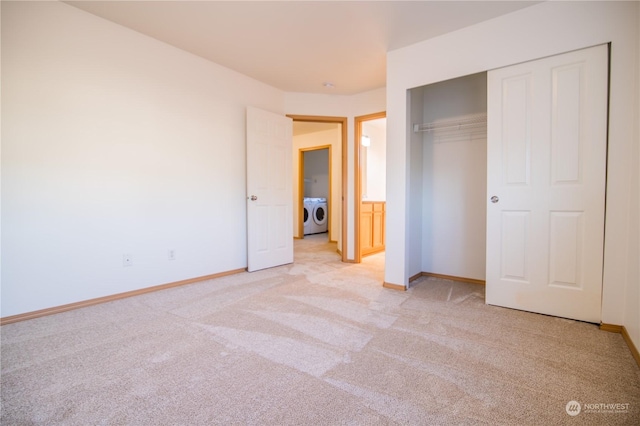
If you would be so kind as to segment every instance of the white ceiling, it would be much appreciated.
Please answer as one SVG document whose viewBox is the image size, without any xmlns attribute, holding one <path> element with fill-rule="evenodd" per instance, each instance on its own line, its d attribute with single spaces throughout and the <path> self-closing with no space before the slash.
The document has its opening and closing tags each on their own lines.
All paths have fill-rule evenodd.
<svg viewBox="0 0 640 426">
<path fill-rule="evenodd" d="M 239 1 L 66 1 L 71 5 L 210 60 L 287 92 L 326 93 L 347 95 L 384 87 L 386 75 L 386 52 L 527 7 L 539 2 L 511 1 Z M 328 81 L 335 86 L 329 89 L 322 85 Z"/>
</svg>

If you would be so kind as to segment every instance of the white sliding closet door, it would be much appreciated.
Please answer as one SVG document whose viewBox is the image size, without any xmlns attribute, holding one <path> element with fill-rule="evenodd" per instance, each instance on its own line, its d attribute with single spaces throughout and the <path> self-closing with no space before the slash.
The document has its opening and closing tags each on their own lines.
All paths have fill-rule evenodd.
<svg viewBox="0 0 640 426">
<path fill-rule="evenodd" d="M 597 323 L 601 322 L 601 317 L 608 90 L 608 47 L 603 45 L 491 71 L 488 75 L 487 266 L 486 303 L 495 305 Z"/>
</svg>

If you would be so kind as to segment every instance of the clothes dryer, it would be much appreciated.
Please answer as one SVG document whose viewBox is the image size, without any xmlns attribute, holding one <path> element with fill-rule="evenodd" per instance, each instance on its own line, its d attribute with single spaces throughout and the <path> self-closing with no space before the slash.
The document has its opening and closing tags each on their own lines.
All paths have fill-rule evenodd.
<svg viewBox="0 0 640 426">
<path fill-rule="evenodd" d="M 327 219 L 328 215 L 328 206 L 326 198 L 317 198 L 314 204 L 313 213 L 312 218 L 314 223 L 313 227 L 314 233 L 323 233 L 328 231 L 328 223 Z"/>
</svg>

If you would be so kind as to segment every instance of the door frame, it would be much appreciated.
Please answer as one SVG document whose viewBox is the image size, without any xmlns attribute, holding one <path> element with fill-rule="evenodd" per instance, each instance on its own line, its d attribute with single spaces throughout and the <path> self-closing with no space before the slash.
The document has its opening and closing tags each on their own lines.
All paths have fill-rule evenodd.
<svg viewBox="0 0 640 426">
<path fill-rule="evenodd" d="M 362 263 L 362 258 L 360 236 L 360 220 L 362 196 L 362 176 L 361 153 L 360 141 L 362 136 L 362 124 L 367 121 L 371 121 L 377 119 L 386 118 L 386 111 L 375 113 L 362 116 L 354 117 L 355 138 L 354 139 L 354 169 L 355 173 L 354 188 L 354 245 L 354 263 Z"/>
<path fill-rule="evenodd" d="M 321 145 L 317 146 L 299 149 L 298 197 L 298 218 L 300 219 L 298 222 L 298 231 L 299 239 L 304 239 L 304 174 L 304 153 L 326 149 L 328 149 L 328 202 L 327 223 L 329 239 L 330 243 L 331 239 L 332 209 L 331 205 L 332 195 L 332 146 L 330 145 Z"/>
<path fill-rule="evenodd" d="M 347 194 L 348 182 L 347 159 L 347 148 L 348 132 L 347 125 L 348 121 L 347 117 L 324 116 L 298 115 L 290 114 L 285 115 L 294 121 L 307 122 L 334 123 L 341 124 L 341 160 L 342 176 L 341 215 L 342 219 L 341 226 L 341 238 L 342 244 L 340 252 L 342 262 L 347 262 L 347 210 L 345 204 L 345 194 Z M 302 212 L 303 206 L 303 200 L 299 206 L 299 214 L 304 213 Z"/>
</svg>

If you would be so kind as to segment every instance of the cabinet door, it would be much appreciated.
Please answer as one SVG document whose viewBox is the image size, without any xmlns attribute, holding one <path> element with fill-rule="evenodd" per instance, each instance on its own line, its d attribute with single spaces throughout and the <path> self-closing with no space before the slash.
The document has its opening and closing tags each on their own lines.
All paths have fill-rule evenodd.
<svg viewBox="0 0 640 426">
<path fill-rule="evenodd" d="M 360 235 L 361 253 L 365 254 L 369 252 L 373 249 L 373 208 L 372 204 L 368 203 L 363 203 L 361 207 L 360 224 Z"/>
<path fill-rule="evenodd" d="M 385 203 L 377 203 L 373 205 L 372 234 L 372 245 L 375 250 L 379 250 L 384 249 L 385 241 Z"/>
</svg>

